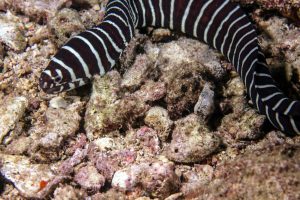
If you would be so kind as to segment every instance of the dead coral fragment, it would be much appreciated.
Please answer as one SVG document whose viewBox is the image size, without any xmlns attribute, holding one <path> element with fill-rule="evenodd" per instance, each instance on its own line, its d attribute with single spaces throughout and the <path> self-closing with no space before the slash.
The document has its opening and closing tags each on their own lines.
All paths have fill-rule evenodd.
<svg viewBox="0 0 300 200">
<path fill-rule="evenodd" d="M 65 200 L 69 199 L 76 200 L 84 199 L 85 195 L 86 197 L 85 193 L 69 185 L 62 185 L 64 186 L 59 186 L 59 187 L 55 189 L 54 194 L 54 200 Z"/>
<path fill-rule="evenodd" d="M 134 89 L 138 87 L 142 84 L 143 81 L 145 81 L 150 72 L 154 69 L 154 63 L 150 61 L 150 59 L 145 55 L 137 55 L 133 65 L 124 73 L 121 85 L 124 87 L 131 89 Z"/>
<path fill-rule="evenodd" d="M 299 199 L 300 164 L 299 166 L 300 155 L 300 146 L 280 145 L 277 147 L 264 150 L 253 151 L 239 156 L 235 160 L 230 160 L 223 164 L 217 167 L 214 173 L 214 178 L 209 185 L 204 185 L 198 188 L 194 193 L 190 193 L 187 199 L 191 199 L 193 196 L 200 200 L 215 199 L 213 200 L 234 199 L 238 199 L 242 198 L 247 199 L 267 199 L 271 200 L 284 199 Z"/>
<path fill-rule="evenodd" d="M 39 196 L 40 190 L 44 195 L 48 191 L 42 191 L 44 188 L 41 188 L 41 182 L 48 182 L 54 178 L 55 176 L 49 166 L 45 164 L 34 164 L 30 163 L 29 158 L 22 156 L 15 156 L 4 154 L 0 154 L 0 160 L 1 164 L 0 169 L 1 174 L 7 179 L 11 181 L 14 185 L 20 192 L 23 195 L 28 198 L 35 198 Z"/>
<path fill-rule="evenodd" d="M 157 63 L 161 72 L 160 81 L 165 82 L 167 89 L 167 93 L 165 100 L 167 103 L 167 110 L 169 111 L 171 118 L 178 118 L 187 111 L 193 109 L 192 105 L 196 103 L 205 81 L 203 80 L 209 75 L 211 80 L 218 80 L 225 76 L 225 71 L 220 64 L 217 54 L 210 50 L 208 46 L 196 41 L 189 39 L 180 39 L 180 40 L 171 42 L 163 45 L 158 56 Z"/>
<path fill-rule="evenodd" d="M 38 21 L 42 19 L 46 20 L 55 16 L 56 12 L 64 6 L 69 5 L 71 4 L 71 0 L 5 0 L 3 7 L 7 7 L 4 9 L 9 9 L 14 10 L 14 11 L 23 13 L 27 16 L 29 16 L 33 19 L 37 21 Z"/>
<path fill-rule="evenodd" d="M 148 127 L 142 127 L 138 130 L 137 131 L 135 136 L 137 141 L 138 139 L 139 143 L 141 143 L 142 148 L 147 150 L 151 152 L 149 153 L 155 154 L 159 152 L 160 148 L 160 142 L 157 135 L 156 131 Z"/>
<path fill-rule="evenodd" d="M 25 40 L 25 38 L 23 34 L 19 28 L 18 23 L 14 21 L 7 15 L 0 15 L 0 41 L 2 42 L 11 49 L 12 49 L 15 51 L 20 51 L 24 50 L 27 44 Z"/>
<path fill-rule="evenodd" d="M 24 114 L 25 111 L 28 106 L 28 101 L 25 97 L 19 96 L 21 97 L 14 97 L 8 96 L 2 103 L 1 101 L 0 110 L 0 143 L 2 142 L 4 138 L 9 132 L 15 128 L 18 122 Z"/>
<path fill-rule="evenodd" d="M 209 155 L 213 153 L 218 147 L 220 143 L 220 139 L 208 130 L 205 126 L 201 124 L 201 121 L 199 117 L 193 114 L 188 116 L 175 122 L 175 128 L 172 134 L 172 140 L 170 145 L 167 151 L 167 157 L 171 160 L 178 162 L 189 163 L 198 162 L 204 159 Z"/>
<path fill-rule="evenodd" d="M 123 191 L 136 191 L 141 190 L 145 193 L 148 193 L 150 197 L 162 198 L 162 199 L 167 197 L 174 192 L 178 191 L 179 187 L 179 179 L 174 171 L 174 163 L 153 162 L 155 163 L 145 163 L 137 165 L 133 165 L 130 167 L 117 171 L 114 175 L 112 182 L 112 186 L 117 189 Z"/>
<path fill-rule="evenodd" d="M 75 102 L 71 104 L 65 109 L 60 108 L 58 109 L 49 108 L 45 114 L 45 118 L 44 122 L 41 121 L 37 124 L 30 130 L 31 136 L 30 136 L 34 142 L 31 147 L 30 154 L 38 159 L 46 160 L 53 159 L 57 159 L 58 154 L 61 150 L 61 146 L 66 139 L 72 136 L 74 136 L 79 127 L 79 123 L 81 119 L 79 114 L 83 106 L 83 102 Z"/>
<path fill-rule="evenodd" d="M 65 8 L 60 11 L 57 14 L 48 24 L 50 30 L 55 34 L 57 38 L 54 42 L 59 46 L 63 45 L 69 38 L 71 35 L 75 35 L 80 32 L 84 30 L 85 28 L 82 22 L 78 13 L 73 10 L 66 8 Z"/>
<path fill-rule="evenodd" d="M 207 120 L 214 111 L 215 107 L 214 96 L 215 96 L 214 92 L 211 87 L 210 84 L 206 83 L 203 88 L 203 89 L 200 94 L 197 102 L 194 108 L 194 113 L 198 115 L 203 121 Z"/>
<path fill-rule="evenodd" d="M 93 192 L 97 191 L 103 186 L 105 182 L 105 178 L 100 174 L 98 172 L 96 168 L 92 165 L 88 164 L 88 165 L 81 168 L 76 172 L 75 171 L 75 175 L 74 180 L 83 188 L 89 191 L 93 191 Z"/>
<path fill-rule="evenodd" d="M 167 93 L 165 84 L 161 82 L 148 81 L 143 85 L 142 85 L 140 89 L 134 93 L 133 92 L 133 96 L 134 96 L 145 102 L 153 102 L 162 99 L 166 94 Z"/>
<path fill-rule="evenodd" d="M 144 115 L 144 113 L 148 110 L 148 106 L 140 99 L 136 97 L 132 96 L 121 98 L 118 92 L 120 89 L 120 75 L 116 72 L 111 72 L 101 78 L 96 76 L 93 86 L 93 91 L 89 102 L 87 106 L 87 110 L 85 116 L 85 129 L 87 133 L 88 138 L 91 139 L 96 138 L 108 132 L 117 130 L 125 126 L 128 122 L 133 120 Z"/>
<path fill-rule="evenodd" d="M 158 136 L 162 141 L 166 141 L 168 138 L 171 132 L 171 130 L 173 126 L 173 122 L 170 118 L 167 111 L 164 108 L 156 106 L 157 107 L 153 107 L 147 112 L 144 120 L 147 125 L 154 129 L 158 132 Z"/>
<path fill-rule="evenodd" d="M 246 102 L 243 96 L 231 98 L 228 102 L 232 108 L 233 112 L 225 116 L 222 120 L 221 125 L 218 129 L 218 133 L 223 139 L 226 144 L 233 144 L 240 140 L 252 140 L 257 138 L 261 136 L 262 132 L 262 126 L 265 120 L 265 116 L 258 114 L 255 110 L 247 108 Z"/>
<path fill-rule="evenodd" d="M 248 4 L 253 5 L 253 3 L 259 4 L 263 9 L 270 10 L 275 10 L 279 12 L 284 16 L 289 18 L 295 21 L 295 23 L 299 25 L 300 15 L 299 10 L 300 12 L 300 4 L 299 0 L 234 0 L 244 4 Z"/>
</svg>

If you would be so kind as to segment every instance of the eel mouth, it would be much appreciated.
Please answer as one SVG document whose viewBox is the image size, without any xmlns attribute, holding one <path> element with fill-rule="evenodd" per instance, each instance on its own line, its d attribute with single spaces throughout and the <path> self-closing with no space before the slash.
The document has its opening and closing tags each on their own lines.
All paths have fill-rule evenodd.
<svg viewBox="0 0 300 200">
<path fill-rule="evenodd" d="M 39 79 L 39 86 L 45 93 L 50 94 L 54 94 L 59 93 L 64 91 L 68 91 L 84 85 L 90 82 L 88 78 L 81 78 L 74 81 L 57 83 L 51 77 L 44 73 L 42 73 Z"/>
</svg>

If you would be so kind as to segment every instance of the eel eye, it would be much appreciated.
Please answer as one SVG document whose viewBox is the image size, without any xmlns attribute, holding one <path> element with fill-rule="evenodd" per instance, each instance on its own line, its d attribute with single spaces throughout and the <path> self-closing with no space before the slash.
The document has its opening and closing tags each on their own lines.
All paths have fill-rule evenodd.
<svg viewBox="0 0 300 200">
<path fill-rule="evenodd" d="M 54 79 L 54 82 L 59 83 L 62 79 L 62 77 L 58 76 L 57 75 Z"/>
</svg>

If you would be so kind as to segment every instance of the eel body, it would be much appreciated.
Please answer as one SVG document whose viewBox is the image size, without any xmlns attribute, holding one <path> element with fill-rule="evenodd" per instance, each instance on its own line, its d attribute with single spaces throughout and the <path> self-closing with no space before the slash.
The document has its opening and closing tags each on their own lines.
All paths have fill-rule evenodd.
<svg viewBox="0 0 300 200">
<path fill-rule="evenodd" d="M 110 0 L 107 5 L 106 12 L 103 22 L 97 26 L 83 32 L 69 40 L 58 52 L 51 60 L 48 66 L 42 73 L 40 79 L 40 88 L 47 93 L 58 93 L 64 91 L 71 90 L 87 83 L 93 75 L 98 74 L 103 75 L 112 68 L 131 39 L 134 35 L 134 29 L 148 26 L 168 28 L 175 31 L 184 33 L 188 36 L 195 38 L 206 43 L 219 51 L 232 63 L 239 74 L 245 85 L 250 98 L 259 112 L 265 115 L 273 126 L 287 134 L 300 134 L 300 102 L 292 100 L 286 97 L 276 85 L 270 74 L 263 54 L 260 50 L 257 39 L 256 31 L 247 17 L 238 4 L 233 3 L 228 0 Z"/>
</svg>

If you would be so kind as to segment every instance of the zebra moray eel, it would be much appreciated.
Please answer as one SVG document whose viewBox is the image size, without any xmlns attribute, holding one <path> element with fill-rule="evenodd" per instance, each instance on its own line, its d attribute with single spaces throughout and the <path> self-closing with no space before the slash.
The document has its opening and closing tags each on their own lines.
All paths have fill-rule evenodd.
<svg viewBox="0 0 300 200">
<path fill-rule="evenodd" d="M 239 74 L 245 85 L 250 98 L 259 112 L 265 115 L 273 126 L 288 134 L 300 134 L 300 102 L 291 100 L 284 95 L 276 85 L 270 74 L 265 61 L 265 58 L 258 45 L 256 31 L 243 11 L 240 6 L 228 0 L 110 0 L 107 5 L 106 12 L 103 22 L 97 26 L 83 32 L 69 40 L 58 52 L 51 60 L 48 66 L 42 73 L 40 79 L 40 88 L 47 93 L 58 93 L 64 91 L 71 90 L 87 83 L 94 74 L 98 74 L 103 75 L 112 68 L 131 39 L 134 35 L 134 29 L 148 26 L 159 27 L 165 27 L 175 31 L 181 32 L 206 43 L 218 50 L 231 62 Z"/>
</svg>

